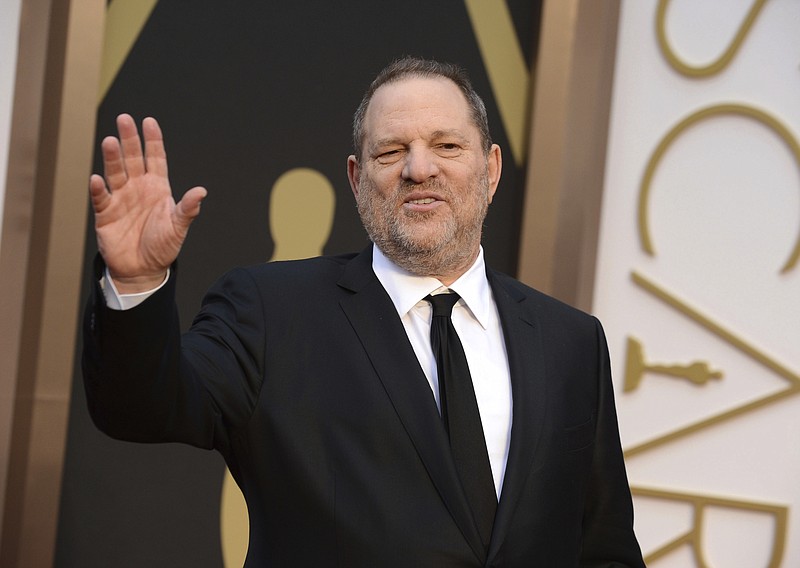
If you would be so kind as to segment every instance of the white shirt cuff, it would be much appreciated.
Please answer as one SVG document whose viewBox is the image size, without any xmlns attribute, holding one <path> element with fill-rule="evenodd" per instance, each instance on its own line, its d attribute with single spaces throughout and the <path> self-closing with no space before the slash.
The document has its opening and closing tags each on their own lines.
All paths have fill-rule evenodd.
<svg viewBox="0 0 800 568">
<path fill-rule="evenodd" d="M 106 267 L 104 275 L 99 282 L 104 295 L 107 307 L 114 310 L 127 310 L 136 307 L 165 285 L 169 278 L 171 272 L 168 267 L 166 276 L 163 282 L 158 286 L 151 290 L 143 292 L 131 294 L 120 294 L 116 288 L 110 275 Z"/>
</svg>

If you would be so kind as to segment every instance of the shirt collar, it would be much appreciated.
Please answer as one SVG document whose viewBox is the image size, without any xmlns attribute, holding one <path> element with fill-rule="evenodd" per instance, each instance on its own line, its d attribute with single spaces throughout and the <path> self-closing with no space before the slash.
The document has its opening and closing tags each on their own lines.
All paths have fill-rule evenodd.
<svg viewBox="0 0 800 568">
<path fill-rule="evenodd" d="M 449 287 L 444 287 L 442 283 L 434 277 L 414 275 L 401 268 L 388 259 L 377 246 L 373 245 L 372 269 L 388 294 L 401 318 L 405 316 L 411 309 L 427 295 L 440 290 L 451 290 L 459 294 L 471 313 L 484 329 L 488 327 L 490 310 L 492 306 L 492 296 L 486 273 L 483 249 L 480 247 L 478 256 L 470 268 Z"/>
</svg>

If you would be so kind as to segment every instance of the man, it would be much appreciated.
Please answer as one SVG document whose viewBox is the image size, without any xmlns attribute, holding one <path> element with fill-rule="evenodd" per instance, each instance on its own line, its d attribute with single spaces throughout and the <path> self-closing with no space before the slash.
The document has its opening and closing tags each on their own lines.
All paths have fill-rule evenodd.
<svg viewBox="0 0 800 568">
<path fill-rule="evenodd" d="M 605 340 L 599 322 L 486 267 L 480 245 L 482 223 L 501 176 L 501 149 L 490 141 L 484 106 L 459 68 L 430 61 L 406 58 L 385 68 L 367 91 L 354 119 L 354 154 L 347 159 L 348 175 L 365 228 L 375 245 L 358 254 L 270 264 L 232 271 L 211 288 L 190 331 L 181 337 L 174 303 L 175 259 L 206 190 L 191 188 L 177 205 L 172 200 L 161 133 L 153 118 L 143 121 L 144 155 L 131 117 L 118 118 L 119 137 L 102 141 L 106 177 L 92 176 L 90 183 L 101 260 L 97 265 L 98 285 L 86 311 L 84 371 L 90 410 L 97 425 L 113 437 L 146 442 L 179 441 L 220 451 L 245 495 L 251 522 L 247 566 L 436 567 L 496 566 L 501 567 L 644 566 L 632 528 L 632 506 L 620 448 Z M 462 340 L 447 363 L 440 359 L 441 345 L 451 346 L 450 322 Z M 431 310 L 443 298 L 429 295 L 451 292 L 452 319 Z"/>
</svg>

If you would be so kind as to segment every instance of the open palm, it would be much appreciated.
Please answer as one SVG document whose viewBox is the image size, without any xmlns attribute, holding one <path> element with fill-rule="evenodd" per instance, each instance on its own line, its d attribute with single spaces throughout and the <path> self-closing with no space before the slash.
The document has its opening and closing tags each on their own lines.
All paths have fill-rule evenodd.
<svg viewBox="0 0 800 568">
<path fill-rule="evenodd" d="M 95 174 L 90 178 L 90 193 L 95 215 L 95 226 L 99 250 L 119 291 L 123 294 L 150 290 L 162 281 L 167 269 L 177 257 L 192 221 L 199 214 L 201 202 L 208 192 L 200 186 L 189 190 L 177 204 L 174 200 L 168 178 L 167 160 L 161 131 L 156 119 L 146 118 L 142 123 L 144 151 L 135 122 L 129 115 L 122 114 L 117 119 L 119 138 L 106 137 L 101 144 L 105 178 Z"/>
</svg>

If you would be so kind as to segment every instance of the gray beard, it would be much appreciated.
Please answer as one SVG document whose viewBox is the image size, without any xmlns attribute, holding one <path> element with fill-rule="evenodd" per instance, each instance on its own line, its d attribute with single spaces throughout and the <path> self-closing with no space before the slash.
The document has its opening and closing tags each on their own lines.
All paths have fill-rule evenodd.
<svg viewBox="0 0 800 568">
<path fill-rule="evenodd" d="M 382 200 L 373 185 L 365 178 L 361 179 L 357 203 L 362 222 L 370 238 L 390 260 L 402 268 L 415 275 L 436 277 L 458 274 L 468 269 L 477 255 L 482 233 L 483 224 L 488 208 L 488 180 L 485 175 L 472 187 L 476 194 L 468 197 L 457 196 L 447 187 L 437 181 L 427 182 L 424 186 L 446 196 L 454 215 L 439 222 L 437 227 L 414 227 L 418 223 L 428 223 L 437 216 L 437 212 L 409 213 L 396 209 L 401 196 L 421 187 L 414 184 L 404 184 L 390 197 Z"/>
</svg>

